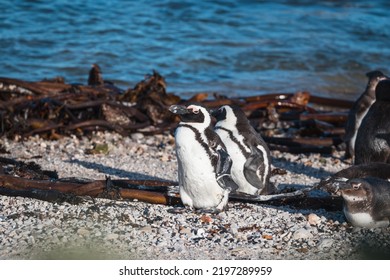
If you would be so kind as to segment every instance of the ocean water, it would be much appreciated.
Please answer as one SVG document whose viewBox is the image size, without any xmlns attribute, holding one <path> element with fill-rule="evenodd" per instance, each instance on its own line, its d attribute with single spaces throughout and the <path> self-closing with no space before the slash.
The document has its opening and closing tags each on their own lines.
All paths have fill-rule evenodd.
<svg viewBox="0 0 390 280">
<path fill-rule="evenodd" d="M 364 90 L 367 80 L 364 73 L 373 70 L 381 70 L 390 76 L 390 0 L 374 1 L 300 1 L 296 0 L 274 1 L 200 1 L 196 0 L 124 1 L 106 0 L 66 1 L 14 1 L 2 2 L 0 17 L 0 76 L 35 81 L 62 75 L 68 83 L 87 83 L 88 72 L 92 63 L 98 63 L 103 71 L 103 77 L 114 82 L 124 89 L 132 87 L 146 75 L 155 70 L 165 77 L 169 92 L 186 97 L 198 92 L 214 92 L 230 96 L 246 96 L 277 92 L 291 92 L 306 90 L 316 95 L 354 100 Z"/>
</svg>

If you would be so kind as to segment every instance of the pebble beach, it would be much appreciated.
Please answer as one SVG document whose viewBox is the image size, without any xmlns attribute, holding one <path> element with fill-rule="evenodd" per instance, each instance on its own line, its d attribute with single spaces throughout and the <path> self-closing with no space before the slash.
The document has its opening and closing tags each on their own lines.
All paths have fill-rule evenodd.
<svg viewBox="0 0 390 280">
<path fill-rule="evenodd" d="M 298 209 L 287 205 L 278 207 L 260 203 L 249 203 L 230 201 L 228 210 L 217 214 L 203 213 L 171 206 L 134 201 L 84 198 L 80 204 L 54 203 L 29 198 L 0 196 L 0 259 L 159 259 L 163 260 L 178 259 L 214 259 L 218 260 L 255 259 L 287 260 L 294 259 L 350 259 L 368 259 L 389 258 L 390 246 L 390 227 L 373 229 L 355 228 L 346 221 L 342 211 L 327 211 L 323 209 Z M 36 136 L 23 140 L 0 139 L 0 144 L 7 152 L 0 156 L 39 164 L 43 169 L 56 171 L 60 178 L 72 177 L 103 180 L 108 176 L 114 179 L 158 179 L 177 180 L 177 163 L 173 136 L 169 134 L 151 136 L 135 133 L 130 138 L 107 132 L 98 132 L 89 137 L 65 137 L 58 140 L 48 141 Z M 283 169 L 287 174 L 271 176 L 271 180 L 279 189 L 308 187 L 316 184 L 322 179 L 351 165 L 343 159 L 344 151 L 334 151 L 332 155 L 308 154 L 293 154 L 272 150 L 273 168 Z M 97 144 L 105 144 L 108 150 L 100 154 L 88 153 Z"/>
</svg>

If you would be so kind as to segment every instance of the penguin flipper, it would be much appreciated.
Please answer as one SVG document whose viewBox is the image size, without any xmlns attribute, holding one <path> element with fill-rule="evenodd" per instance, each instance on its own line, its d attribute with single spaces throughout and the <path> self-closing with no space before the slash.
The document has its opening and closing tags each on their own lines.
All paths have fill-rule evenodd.
<svg viewBox="0 0 390 280">
<path fill-rule="evenodd" d="M 238 189 L 238 185 L 235 183 L 231 177 L 231 171 L 232 161 L 229 155 L 224 149 L 220 148 L 216 149 L 217 155 L 216 176 L 216 178 L 218 183 L 223 189 L 227 189 L 231 191 L 236 191 L 234 190 Z"/>
<path fill-rule="evenodd" d="M 244 165 L 244 175 L 247 181 L 252 185 L 257 188 L 261 189 L 265 186 L 263 186 L 263 181 L 260 174 L 263 173 L 260 171 L 265 170 L 266 167 L 264 161 L 264 155 L 259 151 L 255 148 L 251 148 L 251 153 Z"/>
</svg>

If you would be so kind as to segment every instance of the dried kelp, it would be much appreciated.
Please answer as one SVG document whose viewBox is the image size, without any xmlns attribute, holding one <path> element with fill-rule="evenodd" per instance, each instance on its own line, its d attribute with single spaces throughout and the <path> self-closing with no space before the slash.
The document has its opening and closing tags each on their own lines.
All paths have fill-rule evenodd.
<svg viewBox="0 0 390 280">
<path fill-rule="evenodd" d="M 348 110 L 352 103 L 347 101 L 316 97 L 307 92 L 268 94 L 248 97 L 230 98 L 216 94 L 211 97 L 206 93 L 199 93 L 186 100 L 167 92 L 166 80 L 155 70 L 132 88 L 125 90 L 116 87 L 112 82 L 104 80 L 100 67 L 95 63 L 89 72 L 88 85 L 68 84 L 60 77 L 50 80 L 31 82 L 7 78 L 0 78 L 0 135 L 11 138 L 32 136 L 37 134 L 44 138 L 53 139 L 72 134 L 77 136 L 88 135 L 93 131 L 102 130 L 114 131 L 125 136 L 138 132 L 146 134 L 154 134 L 170 131 L 176 126 L 177 119 L 167 110 L 171 104 L 198 102 L 211 109 L 227 104 L 234 104 L 242 107 L 254 127 L 263 135 L 271 148 L 295 153 L 312 152 L 329 153 L 341 144 Z"/>
</svg>

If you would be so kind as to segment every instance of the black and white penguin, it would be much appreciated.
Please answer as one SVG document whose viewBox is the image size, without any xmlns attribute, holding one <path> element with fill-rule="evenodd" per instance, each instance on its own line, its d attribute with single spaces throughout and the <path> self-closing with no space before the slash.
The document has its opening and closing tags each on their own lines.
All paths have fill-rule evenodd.
<svg viewBox="0 0 390 280">
<path fill-rule="evenodd" d="M 354 158 L 355 150 L 355 144 L 357 132 L 364 117 L 375 100 L 375 90 L 378 83 L 382 80 L 388 78 L 380 71 L 372 71 L 365 74 L 368 78 L 368 82 L 365 91 L 361 95 L 355 102 L 349 112 L 348 117 L 345 128 L 346 134 L 345 132 L 344 140 L 346 143 L 346 158 Z"/>
<path fill-rule="evenodd" d="M 360 179 L 355 179 L 349 180 L 346 184 L 340 191 L 344 201 L 344 205 L 343 210 L 346 218 L 353 226 L 360 227 L 374 228 L 375 227 L 385 227 L 389 225 L 390 219 L 390 182 L 382 179 L 371 177 Z"/>
<path fill-rule="evenodd" d="M 180 188 L 180 193 L 181 199 L 184 205 L 192 208 L 215 211 L 225 210 L 228 200 L 229 193 L 238 187 L 231 178 L 230 171 L 232 163 L 224 145 L 219 137 L 213 130 L 211 124 L 211 116 L 207 109 L 202 106 L 196 105 L 190 105 L 187 107 L 179 105 L 172 105 L 169 109 L 172 113 L 177 114 L 181 120 L 175 131 L 176 152 L 178 163 L 178 177 Z"/>
<path fill-rule="evenodd" d="M 237 106 L 224 105 L 211 113 L 217 120 L 214 129 L 224 143 L 233 162 L 231 172 L 232 178 L 238 186 L 238 192 L 254 195 L 266 195 L 274 193 L 274 186 L 270 183 L 271 167 L 271 160 L 269 148 L 263 139 L 254 129 L 249 122 L 244 112 Z"/>
<path fill-rule="evenodd" d="M 380 81 L 376 87 L 376 99 L 365 116 L 359 128 L 356 139 L 355 148 L 355 164 L 365 164 L 373 162 L 379 162 L 390 163 L 390 83 L 390 79 L 386 79 Z"/>
<path fill-rule="evenodd" d="M 379 163 L 375 162 L 373 163 L 357 165 L 354 165 L 339 171 L 329 177 L 322 179 L 316 188 L 324 190 L 334 194 L 338 193 L 341 187 L 345 185 L 346 182 L 352 179 L 371 177 L 379 178 L 385 180 L 390 180 L 390 164 L 384 163 Z"/>
</svg>

